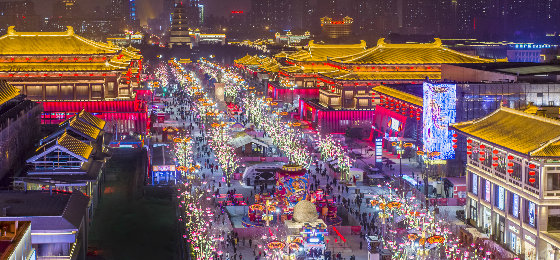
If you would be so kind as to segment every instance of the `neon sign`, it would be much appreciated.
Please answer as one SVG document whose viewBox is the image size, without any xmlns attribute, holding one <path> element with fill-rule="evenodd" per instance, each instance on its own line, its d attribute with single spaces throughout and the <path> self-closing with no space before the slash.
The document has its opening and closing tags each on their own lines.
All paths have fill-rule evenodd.
<svg viewBox="0 0 560 260">
<path fill-rule="evenodd" d="M 436 84 L 424 82 L 423 87 L 423 133 L 424 153 L 429 154 L 436 152 L 440 153 L 428 159 L 435 160 L 442 160 L 453 159 L 455 155 L 452 139 L 453 131 L 449 129 L 449 125 L 455 123 L 456 117 L 456 84 Z"/>
</svg>

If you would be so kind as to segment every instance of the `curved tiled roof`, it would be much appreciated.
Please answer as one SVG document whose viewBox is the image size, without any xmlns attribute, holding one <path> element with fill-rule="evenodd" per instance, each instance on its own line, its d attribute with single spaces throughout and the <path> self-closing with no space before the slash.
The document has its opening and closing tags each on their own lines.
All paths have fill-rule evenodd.
<svg viewBox="0 0 560 260">
<path fill-rule="evenodd" d="M 84 121 L 102 130 L 105 127 L 106 123 L 105 121 L 85 111 L 85 109 L 82 109 L 82 110 L 78 115 L 79 118 Z"/>
<path fill-rule="evenodd" d="M 69 120 L 69 126 L 75 129 L 79 132 L 88 136 L 96 140 L 100 133 L 100 129 L 97 128 L 82 121 L 78 119 L 79 118 L 75 116 L 70 119 Z"/>
<path fill-rule="evenodd" d="M 377 46 L 356 54 L 338 58 L 333 58 L 332 60 L 339 63 L 356 64 L 433 64 L 456 63 L 488 63 L 507 60 L 496 60 L 486 59 L 475 56 L 469 55 L 443 47 L 440 39 L 435 38 L 435 42 L 424 44 L 388 44 L 384 42 L 384 37 L 378 41 Z"/>
<path fill-rule="evenodd" d="M 127 65 L 121 64 L 90 63 L 0 63 L 0 71 L 7 72 L 57 72 L 98 71 L 102 71 L 123 70 L 127 68 Z"/>
<path fill-rule="evenodd" d="M 419 107 L 423 107 L 423 98 L 404 92 L 385 86 L 378 86 L 371 89 L 374 91 L 380 94 L 392 97 L 409 103 L 415 105 Z"/>
<path fill-rule="evenodd" d="M 4 80 L 0 80 L 0 105 L 4 104 L 4 103 L 13 98 L 19 95 L 20 93 L 19 89 L 18 89 L 14 87 L 6 81 Z"/>
<path fill-rule="evenodd" d="M 359 53 L 366 50 L 366 43 L 362 40 L 360 44 L 330 44 L 332 45 L 324 44 L 317 44 L 313 41 L 309 41 L 308 50 L 301 50 L 293 54 L 287 56 L 287 59 L 298 61 L 325 61 L 332 58 L 343 57 Z"/>
<path fill-rule="evenodd" d="M 113 54 L 119 52 L 122 48 L 105 43 L 89 40 L 74 34 L 73 28 L 69 26 L 67 31 L 63 32 L 16 32 L 13 26 L 10 26 L 6 35 L 0 37 L 0 55 L 29 55 L 52 54 L 62 55 L 77 54 Z"/>
<path fill-rule="evenodd" d="M 322 76 L 336 80 L 357 81 L 368 81 L 391 80 L 423 80 L 427 77 L 431 79 L 441 79 L 441 73 L 437 72 L 351 72 L 344 70 L 338 70 L 330 72 L 321 73 Z"/>
<path fill-rule="evenodd" d="M 526 113 L 508 108 L 502 107 L 486 117 L 477 120 L 453 124 L 452 127 L 458 131 L 463 133 L 503 147 L 519 153 L 534 156 L 547 156 L 560 157 L 560 121 Z"/>
<path fill-rule="evenodd" d="M 66 132 L 64 132 L 57 140 L 57 144 L 63 147 L 69 151 L 73 153 L 82 157 L 87 160 L 89 157 L 93 149 L 90 145 L 86 144 L 75 138 L 71 136 Z"/>
</svg>

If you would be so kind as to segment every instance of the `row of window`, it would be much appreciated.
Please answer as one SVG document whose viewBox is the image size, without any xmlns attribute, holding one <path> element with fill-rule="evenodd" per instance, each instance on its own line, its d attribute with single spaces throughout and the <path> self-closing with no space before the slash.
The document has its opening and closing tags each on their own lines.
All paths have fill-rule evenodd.
<svg viewBox="0 0 560 260">
<path fill-rule="evenodd" d="M 498 209 L 503 211 L 507 210 L 508 214 L 518 219 L 520 218 L 522 208 L 524 213 L 523 218 L 524 222 L 532 227 L 536 227 L 536 220 L 537 212 L 535 203 L 525 199 L 522 200 L 518 194 L 508 191 L 503 187 L 496 184 L 492 184 L 489 180 L 480 177 L 476 174 L 470 172 L 469 191 L 475 195 L 479 196 L 483 200 L 494 205 Z M 495 196 L 491 196 L 493 190 Z M 492 190 L 492 185 L 494 186 Z"/>
</svg>

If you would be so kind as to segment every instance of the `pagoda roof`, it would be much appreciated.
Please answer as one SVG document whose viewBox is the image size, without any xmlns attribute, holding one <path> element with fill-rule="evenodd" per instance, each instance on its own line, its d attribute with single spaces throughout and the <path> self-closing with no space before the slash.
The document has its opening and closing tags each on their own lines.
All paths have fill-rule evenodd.
<svg viewBox="0 0 560 260">
<path fill-rule="evenodd" d="M 257 56 L 252 56 L 247 54 L 247 55 L 239 59 L 234 61 L 237 65 L 238 64 L 246 66 L 253 66 L 260 65 L 261 63 L 261 59 Z"/>
<path fill-rule="evenodd" d="M 374 87 L 372 90 L 380 94 L 395 98 L 414 105 L 419 107 L 423 107 L 423 98 L 401 91 L 397 90 L 393 88 L 381 85 L 381 86 Z"/>
<path fill-rule="evenodd" d="M 123 70 L 128 68 L 127 64 L 113 64 L 112 62 L 104 63 L 72 63 L 66 62 L 54 63 L 56 62 L 48 63 L 24 63 L 26 62 L 16 63 L 0 62 L 0 71 L 7 72 L 56 72 L 79 71 L 104 71 Z"/>
<path fill-rule="evenodd" d="M 468 55 L 460 52 L 443 47 L 440 39 L 437 37 L 433 43 L 411 44 L 391 44 L 385 43 L 385 39 L 382 38 L 378 40 L 377 46 L 366 50 L 359 53 L 336 58 L 330 58 L 334 62 L 350 64 L 428 64 L 461 63 L 489 63 L 508 60 L 483 59 L 477 56 Z"/>
<path fill-rule="evenodd" d="M 0 55 L 65 55 L 88 54 L 114 54 L 120 51 L 122 48 L 106 43 L 98 42 L 84 38 L 75 34 L 73 28 L 69 26 L 66 32 L 16 32 L 14 26 L 10 26 L 6 35 L 0 37 Z"/>
<path fill-rule="evenodd" d="M 311 66 L 289 66 L 281 67 L 280 69 L 285 72 L 288 73 L 329 73 L 337 70 L 338 69 L 331 67 L 333 66 L 321 65 L 315 65 Z"/>
<path fill-rule="evenodd" d="M 0 105 L 1 105 L 19 95 L 20 93 L 19 89 L 16 88 L 4 80 L 0 80 Z"/>
<path fill-rule="evenodd" d="M 508 149 L 521 154 L 540 157 L 560 157 L 560 121 L 555 120 L 540 116 L 530 114 L 520 111 L 504 107 L 500 107 L 499 109 L 487 116 L 476 120 L 453 124 L 452 128 L 462 133 Z"/>
<path fill-rule="evenodd" d="M 288 55 L 287 58 L 288 59 L 296 61 L 310 61 L 308 62 L 317 61 L 326 61 L 330 59 L 352 55 L 362 52 L 366 49 L 366 44 L 363 40 L 358 44 L 316 44 L 313 40 L 309 42 L 307 50 L 301 50 L 295 53 Z"/>
<path fill-rule="evenodd" d="M 27 162 L 32 162 L 36 160 L 46 154 L 58 148 L 73 155 L 77 158 L 84 162 L 87 162 L 93 150 L 93 147 L 83 142 L 72 136 L 65 131 L 64 133 L 54 140 L 48 142 L 37 148 L 36 154 L 27 160 Z"/>
<path fill-rule="evenodd" d="M 423 80 L 427 77 L 431 79 L 441 79 L 441 73 L 437 72 L 371 72 L 352 72 L 345 70 L 337 70 L 332 72 L 320 73 L 321 76 L 329 78 L 334 80 L 347 81 L 374 81 L 407 80 Z"/>
<path fill-rule="evenodd" d="M 85 111 L 85 109 L 81 109 L 83 110 L 79 112 L 77 116 L 79 119 L 101 130 L 103 130 L 106 124 L 107 123 L 103 120 Z"/>
</svg>

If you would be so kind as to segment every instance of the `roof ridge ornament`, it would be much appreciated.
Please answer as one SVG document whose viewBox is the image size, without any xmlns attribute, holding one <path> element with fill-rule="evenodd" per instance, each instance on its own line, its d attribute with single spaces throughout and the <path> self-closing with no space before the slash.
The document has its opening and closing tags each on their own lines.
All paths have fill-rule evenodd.
<svg viewBox="0 0 560 260">
<path fill-rule="evenodd" d="M 433 45 L 437 47 L 441 47 L 442 46 L 442 42 L 440 38 L 434 38 L 434 40 Z"/>
<path fill-rule="evenodd" d="M 71 36 L 75 35 L 74 34 L 74 30 L 72 26 L 67 26 L 67 28 L 66 35 Z"/>
<path fill-rule="evenodd" d="M 386 44 L 385 42 L 385 38 L 380 38 L 377 42 L 377 46 L 380 47 L 384 46 Z"/>
<path fill-rule="evenodd" d="M 15 35 L 16 33 L 15 26 L 9 26 L 7 30 L 7 34 L 10 35 Z"/>
</svg>

